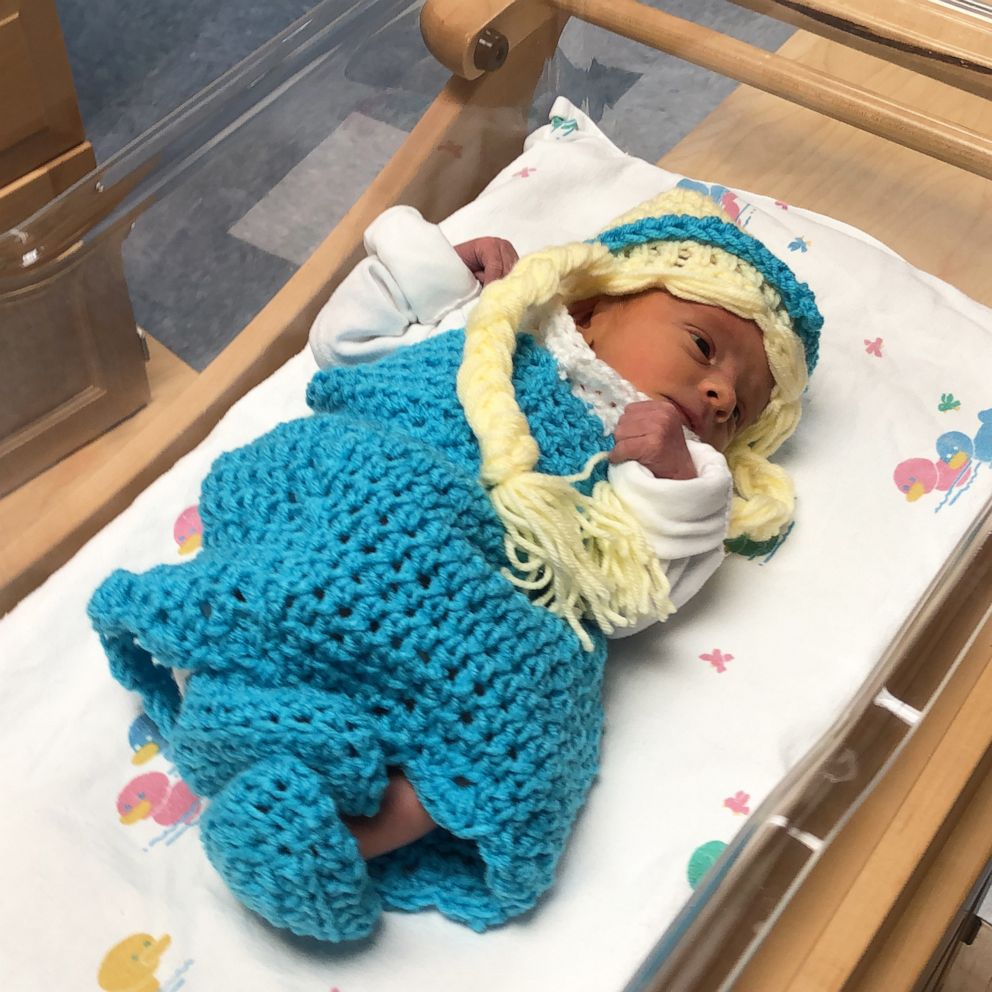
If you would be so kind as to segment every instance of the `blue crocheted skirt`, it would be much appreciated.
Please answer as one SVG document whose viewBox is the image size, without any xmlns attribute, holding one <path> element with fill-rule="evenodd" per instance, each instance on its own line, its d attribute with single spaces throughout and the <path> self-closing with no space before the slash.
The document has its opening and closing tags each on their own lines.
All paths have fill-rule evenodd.
<svg viewBox="0 0 992 992">
<path fill-rule="evenodd" d="M 601 633 L 588 653 L 565 623 L 530 602 L 501 572 L 506 565 L 501 524 L 477 479 L 478 453 L 452 389 L 463 338 L 454 333 L 402 351 L 373 366 L 319 373 L 308 392 L 317 415 L 281 425 L 249 446 L 218 458 L 202 490 L 203 548 L 193 561 L 140 574 L 117 571 L 96 591 L 89 608 L 117 679 L 141 694 L 146 709 L 170 741 L 178 770 L 196 792 L 211 799 L 201 824 L 207 853 L 237 896 L 272 922 L 298 933 L 336 941 L 369 934 L 383 905 L 409 910 L 431 907 L 480 931 L 527 910 L 552 883 L 558 859 L 596 771 L 602 720 L 600 695 L 605 649 Z M 514 375 L 518 396 L 543 451 L 545 470 L 575 473 L 592 453 L 609 445 L 599 421 L 570 393 L 549 353 L 522 338 Z M 387 767 L 403 770 L 439 828 L 409 846 L 364 863 L 340 816 L 374 814 L 387 781 Z M 171 669 L 191 672 L 181 696 Z"/>
</svg>

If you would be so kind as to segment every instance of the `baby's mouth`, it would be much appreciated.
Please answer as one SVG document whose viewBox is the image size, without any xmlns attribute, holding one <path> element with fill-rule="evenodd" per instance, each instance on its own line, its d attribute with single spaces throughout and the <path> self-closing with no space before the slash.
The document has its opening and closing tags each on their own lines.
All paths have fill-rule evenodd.
<svg viewBox="0 0 992 992">
<path fill-rule="evenodd" d="M 695 417 L 683 406 L 673 398 L 667 397 L 679 413 L 685 426 L 694 434 L 700 438 L 700 431 Z"/>
</svg>

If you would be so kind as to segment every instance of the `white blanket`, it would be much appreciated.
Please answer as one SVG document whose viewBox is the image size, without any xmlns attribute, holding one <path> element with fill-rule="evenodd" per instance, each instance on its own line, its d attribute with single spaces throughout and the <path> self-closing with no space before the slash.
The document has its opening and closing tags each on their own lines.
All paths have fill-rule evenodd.
<svg viewBox="0 0 992 992">
<path fill-rule="evenodd" d="M 305 415 L 304 386 L 315 365 L 302 353 L 235 405 L 207 440 L 155 483 L 71 561 L 0 623 L 0 648 L 6 687 L 0 702 L 0 731 L 7 796 L 3 820 L 0 976 L 5 991 L 124 989 L 176 989 L 340 992 L 543 991 L 605 992 L 620 989 L 691 893 L 687 867 L 729 840 L 766 795 L 842 712 L 930 581 L 992 495 L 992 424 L 977 417 L 992 406 L 992 313 L 850 227 L 767 198 L 711 188 L 737 218 L 814 287 L 826 321 L 803 424 L 777 459 L 795 475 L 800 500 L 796 527 L 771 559 L 730 559 L 703 593 L 667 624 L 613 646 L 606 687 L 607 729 L 601 775 L 565 855 L 557 885 L 532 914 L 481 936 L 432 914 L 389 914 L 373 939 L 357 947 L 324 947 L 277 933 L 239 905 L 207 864 L 198 841 L 195 809 L 162 750 L 148 745 L 135 699 L 113 682 L 83 611 L 92 590 L 114 566 L 142 569 L 195 552 L 197 489 L 213 458 L 291 417 Z M 590 236 L 619 211 L 677 182 L 681 178 L 621 154 L 575 107 L 559 99 L 552 118 L 477 200 L 442 225 L 453 243 L 483 233 L 508 237 L 522 253 L 546 243 Z"/>
</svg>

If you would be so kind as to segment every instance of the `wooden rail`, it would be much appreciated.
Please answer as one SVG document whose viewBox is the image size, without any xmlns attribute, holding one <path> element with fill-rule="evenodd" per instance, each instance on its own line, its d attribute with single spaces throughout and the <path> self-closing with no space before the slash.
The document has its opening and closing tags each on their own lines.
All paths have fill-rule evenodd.
<svg viewBox="0 0 992 992">
<path fill-rule="evenodd" d="M 809 67 L 803 66 L 717 32 L 631 0 L 544 0 L 562 12 L 782 98 L 790 102 L 860 128 L 986 178 L 992 179 L 992 140 L 976 132 L 932 116 Z"/>
<path fill-rule="evenodd" d="M 969 15 L 923 0 L 730 0 L 739 5 L 864 52 L 988 99 L 992 97 L 992 25 Z"/>
<path fill-rule="evenodd" d="M 542 12 L 554 11 L 574 17 L 879 136 L 985 178 L 992 178 L 992 139 L 959 124 L 949 122 L 809 66 L 804 65 L 633 0 L 481 0 L 467 5 L 463 0 L 428 0 L 422 15 L 423 36 L 433 55 L 453 72 L 471 80 L 483 74 L 479 58 L 481 45 L 501 36 L 508 50 L 538 22 Z M 992 91 L 992 41 L 976 29 L 964 36 L 974 47 L 935 41 L 924 53 L 924 42 L 917 32 L 897 28 L 891 18 L 873 20 L 878 39 L 884 37 L 892 47 L 916 45 L 909 62 L 926 62 L 934 76 L 942 66 L 958 85 L 969 79 L 969 88 L 981 95 Z M 800 4 L 774 0 L 746 4 L 784 18 L 785 7 L 803 6 L 809 9 L 804 16 L 812 22 L 811 9 L 833 6 L 825 2 Z M 852 36 L 835 29 L 830 36 L 850 45 Z M 920 8 L 919 0 L 899 0 L 900 4 Z M 961 15 L 951 15 L 953 24 L 961 21 Z M 817 21 L 823 34 L 827 26 Z"/>
</svg>

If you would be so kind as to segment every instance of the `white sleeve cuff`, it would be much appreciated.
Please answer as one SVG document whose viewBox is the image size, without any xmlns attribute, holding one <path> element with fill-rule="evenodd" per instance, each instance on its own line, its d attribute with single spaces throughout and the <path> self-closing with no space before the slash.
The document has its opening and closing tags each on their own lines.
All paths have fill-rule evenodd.
<svg viewBox="0 0 992 992">
<path fill-rule="evenodd" d="M 732 480 L 725 458 L 711 446 L 695 439 L 687 439 L 687 445 L 697 472 L 697 478 L 688 480 L 657 479 L 640 463 L 629 461 L 609 466 L 608 478 L 618 495 L 631 511 L 643 528 L 651 546 L 660 559 L 669 561 L 705 554 L 721 547 L 727 531 L 732 490 Z"/>
<path fill-rule="evenodd" d="M 480 287 L 475 277 L 456 253 L 437 225 L 427 222 L 414 207 L 397 205 L 381 214 L 365 232 L 365 246 L 370 256 L 378 257 L 402 291 L 416 322 L 422 324 L 436 324 L 450 311 L 463 306 L 478 295 Z"/>
<path fill-rule="evenodd" d="M 618 495 L 639 522 L 669 581 L 671 602 L 678 609 L 694 596 L 718 567 L 725 556 L 723 542 L 726 535 L 732 491 L 732 480 L 724 457 L 710 446 L 687 436 L 687 445 L 697 472 L 697 478 L 688 480 L 658 479 L 641 464 L 631 461 L 609 466 L 608 478 Z M 622 638 L 639 632 L 652 624 L 655 618 L 645 617 L 612 633 L 610 638 Z"/>
<path fill-rule="evenodd" d="M 368 254 L 341 283 L 319 313 L 310 331 L 310 344 L 319 367 L 377 360 L 400 346 L 416 343 L 441 331 L 464 325 L 464 310 L 481 292 L 477 281 L 436 226 L 425 221 L 413 207 L 399 206 L 386 211 L 370 225 L 364 236 Z"/>
</svg>

